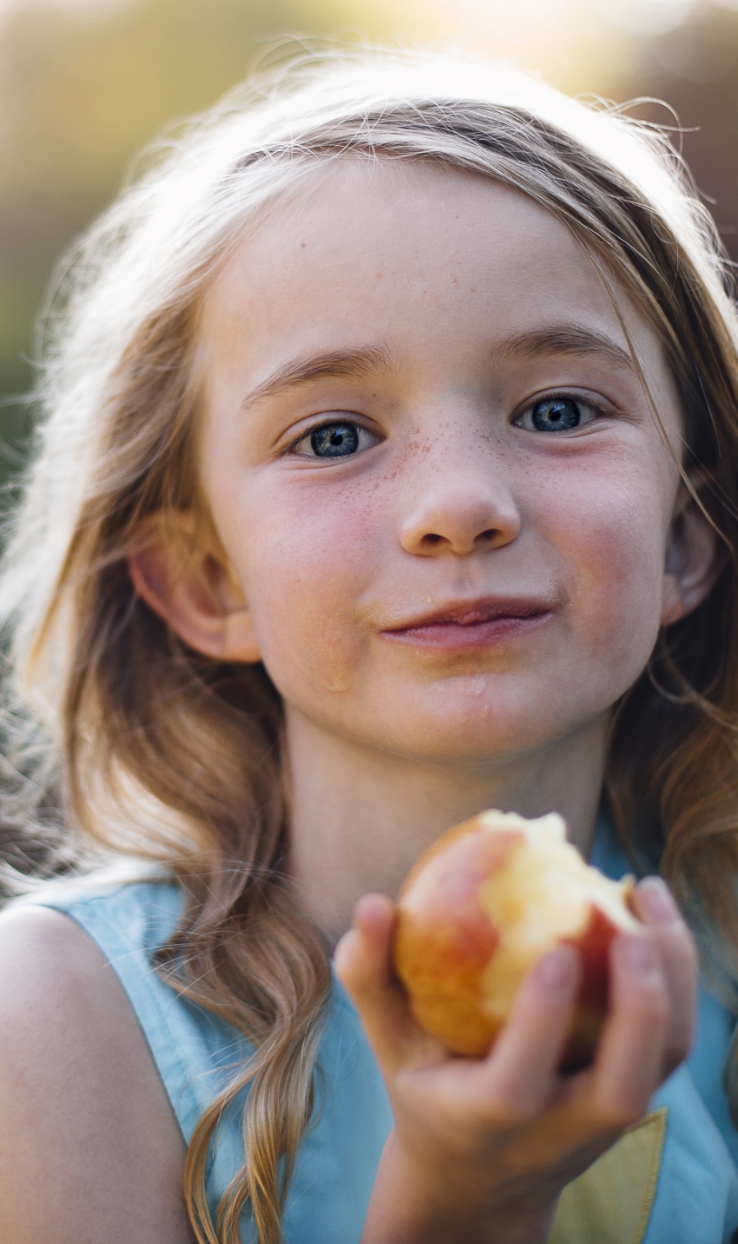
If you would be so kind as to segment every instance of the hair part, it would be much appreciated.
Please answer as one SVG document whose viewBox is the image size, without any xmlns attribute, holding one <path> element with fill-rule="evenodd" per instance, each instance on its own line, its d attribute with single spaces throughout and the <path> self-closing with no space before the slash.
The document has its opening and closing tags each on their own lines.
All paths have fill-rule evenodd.
<svg viewBox="0 0 738 1244">
<path fill-rule="evenodd" d="M 484 176 L 523 192 L 564 222 L 659 333 L 686 415 L 684 467 L 698 466 L 707 474 L 700 498 L 725 541 L 729 563 L 707 602 L 662 633 L 651 663 L 614 713 L 606 786 L 624 840 L 637 860 L 661 863 L 700 937 L 706 962 L 736 1005 L 738 922 L 734 900 L 738 847 L 738 650 L 735 557 L 738 538 L 738 327 L 721 246 L 676 154 L 661 134 L 610 109 L 585 107 L 508 67 L 434 57 L 382 55 L 304 58 L 276 77 L 241 89 L 173 140 L 74 249 L 57 278 L 47 315 L 36 457 L 3 566 L 2 620 L 15 639 L 5 690 L 10 747 L 6 821 L 24 829 L 30 841 L 56 826 L 66 867 L 92 848 L 165 863 L 184 888 L 187 906 L 180 927 L 157 955 L 157 968 L 174 987 L 240 1030 L 256 1051 L 202 1117 L 189 1146 L 185 1176 L 187 1207 L 200 1244 L 237 1244 L 242 1213 L 250 1205 L 261 1244 L 278 1244 L 282 1209 L 299 1142 L 314 1111 L 314 1069 L 330 988 L 329 960 L 321 939 L 291 899 L 286 869 L 289 836 L 281 701 L 264 668 L 208 660 L 191 650 L 134 594 L 125 561 L 147 515 L 189 510 L 197 516 L 194 537 L 210 522 L 197 479 L 197 327 L 201 301 L 244 233 L 267 218 L 271 206 L 344 159 L 427 161 Z M 207 1156 L 223 1112 L 247 1089 L 244 1110 L 245 1165 L 234 1179 L 213 1222 L 205 1193 Z M 738 1076 L 730 1094 L 738 1108 Z"/>
</svg>

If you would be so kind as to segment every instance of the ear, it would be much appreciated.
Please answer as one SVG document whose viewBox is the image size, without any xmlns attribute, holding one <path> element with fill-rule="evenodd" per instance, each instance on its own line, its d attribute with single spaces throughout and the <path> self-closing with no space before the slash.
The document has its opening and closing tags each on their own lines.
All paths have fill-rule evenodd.
<svg viewBox="0 0 738 1244">
<path fill-rule="evenodd" d="M 728 550 L 719 535 L 686 486 L 681 483 L 667 542 L 663 586 L 662 625 L 668 625 L 681 619 L 698 607 L 707 597 L 728 562 Z M 704 481 L 693 480 L 695 488 Z"/>
<path fill-rule="evenodd" d="M 173 514 L 149 516 L 138 530 L 127 562 L 130 576 L 138 595 L 189 645 L 200 653 L 223 661 L 256 662 L 260 660 L 260 651 L 254 634 L 251 617 L 243 592 L 225 558 L 213 540 L 204 541 L 199 537 L 196 517 L 190 510 Z"/>
</svg>

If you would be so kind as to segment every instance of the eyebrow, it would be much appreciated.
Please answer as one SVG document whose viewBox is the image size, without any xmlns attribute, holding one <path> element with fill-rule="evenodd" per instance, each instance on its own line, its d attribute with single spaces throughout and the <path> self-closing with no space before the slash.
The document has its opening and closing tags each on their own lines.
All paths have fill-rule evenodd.
<svg viewBox="0 0 738 1244">
<path fill-rule="evenodd" d="M 264 381 L 248 392 L 241 404 L 242 413 L 258 402 L 314 380 L 337 377 L 356 377 L 391 370 L 393 363 L 391 353 L 386 347 L 366 347 L 341 349 L 309 356 L 291 361 L 276 371 Z"/>
<path fill-rule="evenodd" d="M 636 366 L 630 353 L 604 334 L 577 325 L 564 325 L 526 332 L 509 337 L 494 350 L 495 357 L 502 362 L 526 362 L 542 356 L 559 354 L 598 355 L 614 366 L 636 372 Z"/>
<path fill-rule="evenodd" d="M 315 354 L 290 361 L 246 394 L 240 407 L 242 413 L 257 403 L 318 379 L 365 376 L 393 370 L 393 359 L 390 350 L 381 346 L 359 348 L 349 348 Z M 565 325 L 526 332 L 510 336 L 494 348 L 493 356 L 501 362 L 527 362 L 546 355 L 569 354 L 594 354 L 604 358 L 612 365 L 634 372 L 636 368 L 630 354 L 609 337 L 580 326 Z"/>
</svg>

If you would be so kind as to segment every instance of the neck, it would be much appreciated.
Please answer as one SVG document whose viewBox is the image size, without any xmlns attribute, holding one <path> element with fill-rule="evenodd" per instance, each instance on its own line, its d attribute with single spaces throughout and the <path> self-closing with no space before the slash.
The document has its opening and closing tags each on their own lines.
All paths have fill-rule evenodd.
<svg viewBox="0 0 738 1244">
<path fill-rule="evenodd" d="M 488 762 L 468 766 L 423 762 L 357 745 L 327 732 L 297 712 L 287 708 L 287 735 L 292 794 L 291 868 L 300 903 L 331 943 L 335 942 L 349 927 L 354 903 L 366 892 L 380 892 L 395 898 L 406 873 L 418 857 L 443 831 L 488 807 L 534 817 L 557 810 L 566 820 L 570 840 L 587 856 L 591 846 L 603 777 L 607 721 L 604 717 L 530 755 L 500 764 Z"/>
</svg>

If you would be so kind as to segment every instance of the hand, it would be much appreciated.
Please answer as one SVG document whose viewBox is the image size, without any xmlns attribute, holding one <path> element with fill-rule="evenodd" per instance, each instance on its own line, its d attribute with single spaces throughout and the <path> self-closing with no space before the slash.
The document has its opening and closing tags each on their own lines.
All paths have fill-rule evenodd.
<svg viewBox="0 0 738 1244">
<path fill-rule="evenodd" d="M 578 982 L 578 954 L 569 947 L 557 947 L 535 965 L 518 994 L 512 1016 L 486 1059 L 457 1058 L 417 1026 L 392 967 L 391 951 L 395 905 L 382 895 L 367 895 L 357 906 L 354 928 L 343 938 L 336 952 L 336 969 L 355 1003 L 383 1073 L 394 1112 L 395 1125 L 382 1157 L 361 1244 L 542 1244 L 547 1238 L 560 1190 L 588 1166 L 646 1111 L 653 1092 L 688 1053 L 693 1035 L 696 959 L 692 939 L 664 883 L 651 877 L 636 887 L 632 905 L 645 926 L 635 934 L 619 934 L 611 949 L 611 1004 L 592 1067 L 566 1078 L 556 1071 Z"/>
</svg>

